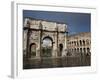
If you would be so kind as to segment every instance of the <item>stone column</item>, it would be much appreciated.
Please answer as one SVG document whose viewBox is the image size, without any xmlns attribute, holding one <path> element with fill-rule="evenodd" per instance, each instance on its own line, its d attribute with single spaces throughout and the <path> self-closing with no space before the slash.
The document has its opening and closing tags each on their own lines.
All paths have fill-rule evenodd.
<svg viewBox="0 0 100 80">
<path fill-rule="evenodd" d="M 23 49 L 24 53 L 23 53 L 26 57 L 27 53 L 26 51 L 27 47 L 27 34 L 28 30 L 24 30 L 24 34 L 23 43 Z M 24 50 L 25 50 L 25 51 L 24 52 Z"/>
<path fill-rule="evenodd" d="M 67 49 L 67 37 L 65 33 L 65 49 Z"/>
<path fill-rule="evenodd" d="M 38 44 L 38 46 L 36 50 L 36 58 L 40 58 L 40 44 Z"/>
<path fill-rule="evenodd" d="M 54 47 L 55 45 L 53 43 L 52 55 L 52 57 L 55 57 L 55 48 Z"/>
<path fill-rule="evenodd" d="M 86 55 L 88 51 L 87 52 L 87 47 L 85 47 L 86 51 Z"/>
<path fill-rule="evenodd" d="M 57 57 L 57 38 L 56 33 L 53 39 L 53 51 L 52 55 L 53 57 Z"/>
<path fill-rule="evenodd" d="M 66 56 L 67 50 L 67 38 L 66 33 L 64 39 L 65 39 L 64 44 L 64 48 L 62 56 Z"/>
<path fill-rule="evenodd" d="M 40 38 L 41 31 L 39 31 L 38 42 L 37 43 L 36 54 L 36 58 L 40 58 L 40 51 L 41 53 L 40 49 L 41 45 Z"/>
<path fill-rule="evenodd" d="M 58 37 L 59 33 L 58 32 L 58 28 L 57 24 L 55 24 L 56 28 L 55 31 L 57 31 L 53 34 L 55 34 L 54 38 L 55 48 L 54 47 L 55 53 L 55 57 L 59 56 L 58 55 Z"/>
</svg>

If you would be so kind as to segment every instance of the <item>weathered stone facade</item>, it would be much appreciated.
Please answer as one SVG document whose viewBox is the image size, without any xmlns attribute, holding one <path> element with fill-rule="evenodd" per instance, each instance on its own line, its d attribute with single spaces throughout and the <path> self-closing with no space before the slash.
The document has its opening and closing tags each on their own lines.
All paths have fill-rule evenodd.
<svg viewBox="0 0 100 80">
<path fill-rule="evenodd" d="M 74 56 L 83 55 L 90 55 L 91 51 L 91 33 L 89 32 L 83 32 L 85 33 L 81 33 L 69 36 L 68 39 L 68 50 L 70 51 L 68 51 L 70 55 Z"/>
<path fill-rule="evenodd" d="M 51 45 L 52 49 L 51 56 L 54 57 L 65 56 L 67 52 L 66 53 L 67 49 L 67 25 L 63 23 L 53 22 L 52 21 L 40 20 L 29 18 L 25 18 L 24 21 L 24 28 L 23 26 L 24 31 L 23 36 L 24 34 L 24 41 L 23 45 L 24 49 L 24 55 L 25 55 L 32 58 L 32 55 L 34 59 L 35 58 L 40 58 L 42 55 L 43 54 L 42 49 L 43 40 L 47 38 L 51 40 L 52 44 Z M 34 47 L 33 53 L 35 54 L 33 55 L 32 54 L 32 47 Z"/>
</svg>

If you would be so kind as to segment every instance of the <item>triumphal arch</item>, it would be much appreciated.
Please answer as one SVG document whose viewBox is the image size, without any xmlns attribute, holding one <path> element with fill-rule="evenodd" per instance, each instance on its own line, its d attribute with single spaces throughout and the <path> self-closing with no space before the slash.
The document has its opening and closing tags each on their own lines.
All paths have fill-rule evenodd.
<svg viewBox="0 0 100 80">
<path fill-rule="evenodd" d="M 23 37 L 23 42 L 24 56 L 27 56 L 29 58 L 34 58 L 49 57 L 61 57 L 66 56 L 67 52 L 67 26 L 66 24 L 54 21 L 43 20 L 31 18 L 24 18 Z"/>
</svg>

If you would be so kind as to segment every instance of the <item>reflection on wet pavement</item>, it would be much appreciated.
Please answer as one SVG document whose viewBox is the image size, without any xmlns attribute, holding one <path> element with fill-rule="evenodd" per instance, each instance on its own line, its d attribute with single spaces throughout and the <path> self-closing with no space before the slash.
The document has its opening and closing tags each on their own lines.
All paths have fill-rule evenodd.
<svg viewBox="0 0 100 80">
<path fill-rule="evenodd" d="M 23 65 L 23 69 L 30 69 L 43 68 L 51 68 L 64 67 L 73 67 L 77 66 L 75 67 L 80 66 L 90 66 L 91 65 L 91 61 L 90 56 L 84 56 L 82 57 L 59 57 L 55 58 L 49 57 L 43 57 L 39 59 L 33 58 L 28 59 L 24 58 L 23 63 L 24 67 Z"/>
</svg>

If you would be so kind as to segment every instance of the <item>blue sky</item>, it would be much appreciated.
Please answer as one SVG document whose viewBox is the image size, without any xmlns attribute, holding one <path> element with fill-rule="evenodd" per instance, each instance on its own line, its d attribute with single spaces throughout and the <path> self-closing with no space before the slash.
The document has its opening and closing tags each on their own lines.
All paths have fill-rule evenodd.
<svg viewBox="0 0 100 80">
<path fill-rule="evenodd" d="M 91 14 L 87 13 L 77 13 L 63 12 L 58 12 L 44 11 L 39 11 L 27 10 L 23 10 L 23 18 L 26 17 L 32 17 L 33 18 L 46 20 L 60 22 L 64 23 L 68 25 L 68 30 L 69 34 L 76 34 L 82 32 L 90 32 L 91 30 Z"/>
</svg>

